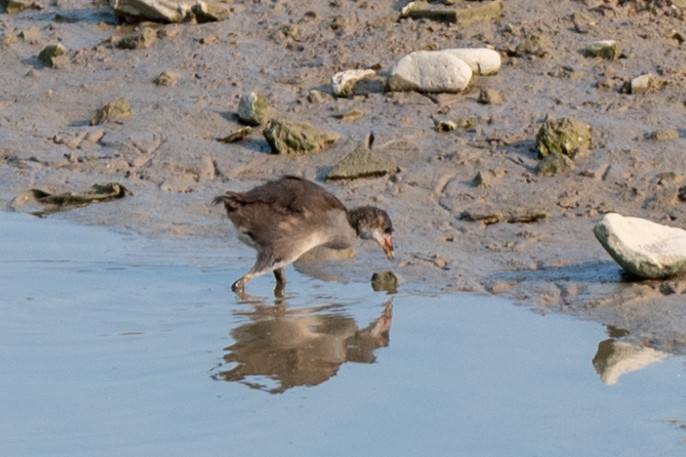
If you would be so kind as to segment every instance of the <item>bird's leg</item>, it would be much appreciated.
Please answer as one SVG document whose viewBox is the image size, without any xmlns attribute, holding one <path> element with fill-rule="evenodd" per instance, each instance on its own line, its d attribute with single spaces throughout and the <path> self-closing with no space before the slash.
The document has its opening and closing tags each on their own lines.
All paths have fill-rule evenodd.
<svg viewBox="0 0 686 457">
<path fill-rule="evenodd" d="M 236 280 L 232 285 L 231 288 L 233 292 L 240 294 L 244 292 L 244 287 L 246 283 L 252 279 L 253 275 L 249 273 Z"/>
<path fill-rule="evenodd" d="M 285 286 L 286 281 L 285 276 L 285 272 L 283 268 L 277 268 L 273 270 L 277 285 L 280 285 Z"/>
<path fill-rule="evenodd" d="M 274 275 L 276 282 L 274 290 L 274 294 L 276 298 L 283 298 L 285 295 L 285 284 L 286 286 L 285 272 L 283 268 L 278 268 L 273 270 Z"/>
</svg>

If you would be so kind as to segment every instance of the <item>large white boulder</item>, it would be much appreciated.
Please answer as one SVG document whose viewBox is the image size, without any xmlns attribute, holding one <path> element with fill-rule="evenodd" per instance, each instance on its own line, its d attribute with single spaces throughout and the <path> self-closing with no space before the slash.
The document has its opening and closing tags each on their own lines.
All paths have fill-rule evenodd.
<svg viewBox="0 0 686 457">
<path fill-rule="evenodd" d="M 474 73 L 482 76 L 495 74 L 500 70 L 502 61 L 499 53 L 493 49 L 485 48 L 451 48 L 444 51 L 452 54 L 466 62 L 470 67 Z"/>
<path fill-rule="evenodd" d="M 446 92 L 460 92 L 468 86 L 472 76 L 472 70 L 467 63 L 450 52 L 444 51 L 415 51 L 401 58 L 391 72 L 387 82 L 389 89 L 393 91 L 415 91 L 427 93 Z"/>
<path fill-rule="evenodd" d="M 655 279 L 671 277 L 686 272 L 686 230 L 663 225 L 644 219 L 633 217 L 625 217 L 615 213 L 608 213 L 593 230 L 596 237 L 606 250 L 623 268 L 637 276 L 644 278 Z"/>
</svg>

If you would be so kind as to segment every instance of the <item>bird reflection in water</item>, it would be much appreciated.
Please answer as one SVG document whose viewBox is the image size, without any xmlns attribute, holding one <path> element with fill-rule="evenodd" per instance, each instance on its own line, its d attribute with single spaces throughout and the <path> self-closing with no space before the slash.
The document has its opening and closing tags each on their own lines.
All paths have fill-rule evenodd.
<svg viewBox="0 0 686 457">
<path fill-rule="evenodd" d="M 239 382 L 252 388 L 276 394 L 297 386 L 317 386 L 335 375 L 344 362 L 375 363 L 374 350 L 389 345 L 389 333 L 392 316 L 392 304 L 390 300 L 384 303 L 380 316 L 361 329 L 352 317 L 337 312 L 339 306 L 333 305 L 311 308 L 289 310 L 283 301 L 273 306 L 257 305 L 245 315 L 250 321 L 232 330 L 231 335 L 235 342 L 225 349 L 226 353 L 212 378 L 216 380 Z M 232 368 L 222 371 L 228 364 Z"/>
</svg>

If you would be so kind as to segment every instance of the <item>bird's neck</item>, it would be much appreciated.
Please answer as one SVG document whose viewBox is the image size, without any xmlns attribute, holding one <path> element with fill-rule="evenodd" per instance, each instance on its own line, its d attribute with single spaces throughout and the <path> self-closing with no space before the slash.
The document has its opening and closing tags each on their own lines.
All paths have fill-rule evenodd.
<svg viewBox="0 0 686 457">
<path fill-rule="evenodd" d="M 359 207 L 348 210 L 348 216 L 349 222 L 351 226 L 359 237 L 361 230 L 361 222 L 365 219 L 366 213 L 366 207 Z"/>
</svg>

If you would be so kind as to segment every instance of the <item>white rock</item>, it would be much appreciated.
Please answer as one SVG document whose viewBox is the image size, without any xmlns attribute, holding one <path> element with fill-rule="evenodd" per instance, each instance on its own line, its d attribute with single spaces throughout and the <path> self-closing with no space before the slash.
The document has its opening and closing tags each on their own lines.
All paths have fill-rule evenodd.
<svg viewBox="0 0 686 457">
<path fill-rule="evenodd" d="M 460 92 L 466 88 L 472 78 L 472 70 L 466 62 L 449 52 L 443 51 L 415 51 L 405 56 L 399 60 L 388 79 L 388 88 L 393 91 L 409 91 L 413 90 L 421 92 Z"/>
<path fill-rule="evenodd" d="M 376 71 L 369 69 L 357 69 L 353 70 L 347 70 L 336 73 L 332 78 L 332 84 L 334 93 L 338 96 L 343 97 L 348 97 L 353 95 L 354 88 L 357 83 L 362 80 L 376 75 Z"/>
<path fill-rule="evenodd" d="M 463 60 L 469 65 L 473 72 L 482 76 L 495 74 L 501 69 L 501 56 L 497 51 L 487 48 L 454 48 L 452 49 L 446 49 L 445 51 Z"/>
<path fill-rule="evenodd" d="M 656 279 L 674 276 L 686 271 L 686 230 L 659 224 L 644 219 L 632 217 L 625 217 L 615 213 L 610 213 L 605 216 L 599 224 L 595 226 L 593 230 L 596 237 L 607 251 L 623 268 L 637 276 L 644 278 Z"/>
</svg>

